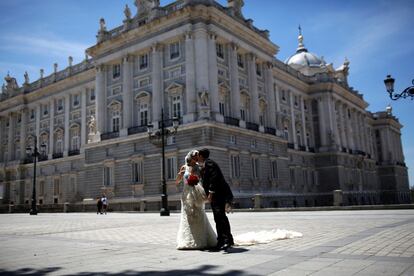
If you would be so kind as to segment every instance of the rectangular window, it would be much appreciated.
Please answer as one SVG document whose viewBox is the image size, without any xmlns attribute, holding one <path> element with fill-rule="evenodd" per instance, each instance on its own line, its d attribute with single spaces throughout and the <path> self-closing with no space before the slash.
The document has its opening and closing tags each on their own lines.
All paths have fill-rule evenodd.
<svg viewBox="0 0 414 276">
<path fill-rule="evenodd" d="M 74 136 L 72 138 L 72 145 L 71 150 L 78 150 L 80 148 L 79 145 L 79 140 L 80 140 L 78 135 Z"/>
<path fill-rule="evenodd" d="M 256 72 L 259 77 L 263 76 L 262 75 L 262 68 L 260 64 L 256 64 Z"/>
<path fill-rule="evenodd" d="M 58 196 L 60 192 L 60 180 L 59 178 L 55 178 L 54 181 L 53 190 L 54 188 L 54 196 Z"/>
<path fill-rule="evenodd" d="M 224 49 L 222 44 L 216 43 L 216 51 L 217 57 L 222 58 L 220 59 L 224 59 Z"/>
<path fill-rule="evenodd" d="M 180 55 L 180 53 L 179 42 L 174 42 L 176 43 L 172 43 L 169 45 L 170 55 L 170 60 L 178 58 Z"/>
<path fill-rule="evenodd" d="M 120 126 L 120 117 L 118 116 L 114 117 L 112 119 L 113 128 L 112 129 L 113 132 L 119 132 Z"/>
<path fill-rule="evenodd" d="M 179 96 L 173 96 L 172 103 L 173 104 L 172 109 L 173 113 L 172 114 L 173 117 L 180 118 L 181 116 L 181 97 Z"/>
<path fill-rule="evenodd" d="M 57 102 L 57 109 L 58 111 L 62 111 L 63 109 L 63 99 L 58 99 Z"/>
<path fill-rule="evenodd" d="M 93 88 L 91 89 L 90 90 L 90 100 L 91 102 L 95 100 L 95 89 Z"/>
<path fill-rule="evenodd" d="M 143 181 L 143 162 L 141 161 L 136 161 L 132 163 L 132 173 L 133 179 L 132 177 L 133 183 L 142 183 Z"/>
<path fill-rule="evenodd" d="M 121 73 L 121 68 L 120 64 L 116 64 L 112 66 L 113 79 L 119 78 Z"/>
<path fill-rule="evenodd" d="M 48 111 L 49 113 L 48 109 L 48 105 L 44 105 L 42 106 L 43 110 L 43 114 L 44 116 L 48 115 Z"/>
<path fill-rule="evenodd" d="M 259 177 L 259 159 L 254 157 L 251 161 L 252 161 L 252 175 L 253 179 L 258 179 Z"/>
<path fill-rule="evenodd" d="M 32 121 L 35 117 L 35 110 L 33 109 L 31 109 L 30 114 L 30 118 Z"/>
<path fill-rule="evenodd" d="M 219 109 L 220 115 L 221 113 L 224 117 L 225 113 L 225 104 L 223 102 L 219 102 Z"/>
<path fill-rule="evenodd" d="M 148 125 L 148 110 L 141 110 L 140 113 L 140 124 L 141 126 L 145 126 Z"/>
<path fill-rule="evenodd" d="M 113 167 L 104 167 L 104 186 L 112 186 Z"/>
<path fill-rule="evenodd" d="M 237 61 L 238 65 L 240 68 L 244 68 L 244 62 L 243 58 L 241 54 L 237 54 Z"/>
<path fill-rule="evenodd" d="M 230 136 L 229 140 L 230 144 L 236 144 L 236 136 L 234 135 L 230 135 Z"/>
<path fill-rule="evenodd" d="M 278 179 L 278 165 L 276 160 L 272 160 L 274 161 L 271 161 L 271 173 L 272 179 Z"/>
<path fill-rule="evenodd" d="M 73 106 L 78 106 L 80 102 L 80 98 L 79 94 L 76 94 L 72 96 L 73 104 Z"/>
<path fill-rule="evenodd" d="M 257 140 L 253 139 L 251 141 L 251 148 L 257 148 Z"/>
<path fill-rule="evenodd" d="M 244 109 L 240 109 L 241 120 L 242 119 L 244 122 L 246 120 L 245 111 Z"/>
<path fill-rule="evenodd" d="M 177 172 L 177 166 L 176 157 L 171 157 L 167 158 L 166 166 L 167 171 L 166 173 L 168 181 L 169 180 L 174 180 L 176 178 Z"/>
<path fill-rule="evenodd" d="M 263 127 L 264 123 L 264 116 L 263 115 L 259 115 L 259 121 L 260 125 L 262 125 Z"/>
<path fill-rule="evenodd" d="M 167 142 L 166 140 L 167 144 L 168 145 L 172 145 L 176 143 L 176 136 L 169 136 L 168 138 L 167 136 Z"/>
<path fill-rule="evenodd" d="M 148 68 L 148 54 L 144 54 L 139 57 L 139 68 L 140 70 L 144 70 L 144 69 Z"/>
<path fill-rule="evenodd" d="M 240 159 L 239 155 L 230 155 L 231 175 L 232 178 L 239 178 L 240 176 Z"/>
</svg>

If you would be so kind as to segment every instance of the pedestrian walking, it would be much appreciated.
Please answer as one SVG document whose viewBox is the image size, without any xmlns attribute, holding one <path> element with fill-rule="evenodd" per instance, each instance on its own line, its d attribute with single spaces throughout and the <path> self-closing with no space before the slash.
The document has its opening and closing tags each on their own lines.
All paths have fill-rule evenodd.
<svg viewBox="0 0 414 276">
<path fill-rule="evenodd" d="M 104 194 L 101 199 L 102 203 L 102 205 L 103 213 L 106 215 L 107 214 L 108 200 L 105 194 Z"/>
</svg>

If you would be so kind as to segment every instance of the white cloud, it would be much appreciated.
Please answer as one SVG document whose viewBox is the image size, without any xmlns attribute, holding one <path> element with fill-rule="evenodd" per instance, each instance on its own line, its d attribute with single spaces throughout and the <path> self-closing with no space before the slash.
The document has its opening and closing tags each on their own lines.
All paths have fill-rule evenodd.
<svg viewBox="0 0 414 276">
<path fill-rule="evenodd" d="M 56 37 L 52 36 L 48 37 L 37 36 L 31 35 L 13 35 L 9 36 L 5 35 L 0 40 L 0 50 L 3 50 L 28 54 L 33 54 L 51 57 L 60 58 L 66 58 L 70 56 L 80 60 L 84 57 L 84 52 L 88 45 L 79 42 L 71 41 Z"/>
</svg>

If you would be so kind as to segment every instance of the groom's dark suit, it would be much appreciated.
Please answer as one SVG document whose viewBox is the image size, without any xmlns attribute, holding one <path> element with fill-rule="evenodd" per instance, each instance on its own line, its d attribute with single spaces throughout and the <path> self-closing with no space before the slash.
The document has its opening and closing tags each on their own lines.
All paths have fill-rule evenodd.
<svg viewBox="0 0 414 276">
<path fill-rule="evenodd" d="M 216 246 L 220 247 L 224 245 L 230 246 L 234 244 L 233 238 L 231 232 L 230 225 L 228 219 L 226 215 L 225 208 L 226 203 L 231 203 L 233 199 L 233 195 L 231 190 L 222 173 L 220 168 L 217 163 L 210 159 L 206 159 L 205 162 L 202 177 L 203 186 L 208 196 L 212 192 L 212 196 L 211 207 L 213 212 L 214 218 L 216 225 L 218 245 Z"/>
</svg>

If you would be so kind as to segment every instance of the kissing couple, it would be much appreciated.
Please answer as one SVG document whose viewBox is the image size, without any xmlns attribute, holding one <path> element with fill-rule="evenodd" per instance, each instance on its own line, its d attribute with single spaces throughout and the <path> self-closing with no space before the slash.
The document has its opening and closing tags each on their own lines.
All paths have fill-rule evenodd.
<svg viewBox="0 0 414 276">
<path fill-rule="evenodd" d="M 234 245 L 233 237 L 231 231 L 229 221 L 226 215 L 231 209 L 231 204 L 233 200 L 233 195 L 231 189 L 226 181 L 218 164 L 209 158 L 210 152 L 207 148 L 199 150 L 192 150 L 185 156 L 185 163 L 179 170 L 176 180 L 176 186 L 183 185 L 181 200 L 181 216 L 178 234 L 177 235 L 177 249 L 208 249 L 225 250 Z M 216 226 L 217 236 L 214 231 L 205 212 L 205 205 L 206 201 L 210 203 Z"/>
</svg>

